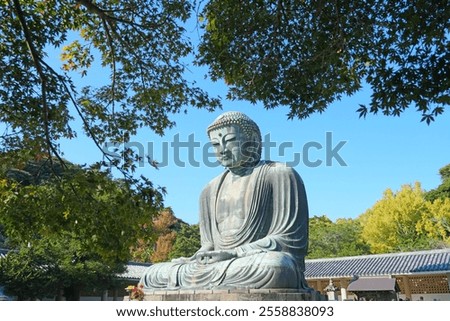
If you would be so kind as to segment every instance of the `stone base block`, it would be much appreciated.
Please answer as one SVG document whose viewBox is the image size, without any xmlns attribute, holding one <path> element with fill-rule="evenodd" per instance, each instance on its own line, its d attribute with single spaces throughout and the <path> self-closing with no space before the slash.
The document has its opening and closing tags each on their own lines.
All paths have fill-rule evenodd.
<svg viewBox="0 0 450 321">
<path fill-rule="evenodd" d="M 284 289 L 268 289 L 260 290 L 251 289 L 247 290 L 194 290 L 160 291 L 146 292 L 145 294 L 144 301 L 327 301 L 327 297 L 313 290 L 300 292 L 298 290 Z"/>
</svg>

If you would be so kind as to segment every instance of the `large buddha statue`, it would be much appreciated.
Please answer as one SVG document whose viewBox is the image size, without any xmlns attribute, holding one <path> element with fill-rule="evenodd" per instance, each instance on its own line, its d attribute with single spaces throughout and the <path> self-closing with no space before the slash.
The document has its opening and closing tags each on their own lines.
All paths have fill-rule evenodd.
<svg viewBox="0 0 450 321">
<path fill-rule="evenodd" d="M 238 112 L 226 112 L 218 117 L 208 128 L 207 132 L 218 159 L 226 170 L 205 187 L 200 198 L 200 224 L 201 248 L 190 258 L 175 259 L 171 262 L 154 264 L 147 269 L 141 280 L 145 290 L 215 289 L 292 289 L 303 290 L 308 289 L 304 276 L 304 258 L 307 252 L 308 236 L 308 208 L 304 185 L 298 173 L 293 169 L 281 163 L 260 160 L 261 152 L 261 135 L 258 126 L 245 114 Z"/>
</svg>

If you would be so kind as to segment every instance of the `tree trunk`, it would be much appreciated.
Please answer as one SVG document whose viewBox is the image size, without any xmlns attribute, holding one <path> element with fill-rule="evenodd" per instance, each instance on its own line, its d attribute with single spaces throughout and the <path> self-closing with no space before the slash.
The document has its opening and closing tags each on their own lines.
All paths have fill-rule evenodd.
<svg viewBox="0 0 450 321">
<path fill-rule="evenodd" d="M 64 293 L 67 301 L 80 301 L 80 293 L 81 289 L 80 286 L 76 285 L 72 285 L 69 287 L 64 289 Z"/>
</svg>

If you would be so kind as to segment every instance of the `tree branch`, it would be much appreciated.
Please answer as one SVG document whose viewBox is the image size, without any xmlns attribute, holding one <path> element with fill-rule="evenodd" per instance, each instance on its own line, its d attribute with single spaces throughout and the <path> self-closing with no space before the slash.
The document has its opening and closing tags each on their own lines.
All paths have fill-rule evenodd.
<svg viewBox="0 0 450 321">
<path fill-rule="evenodd" d="M 114 116 L 115 110 L 115 94 L 116 74 L 116 61 L 115 48 L 113 44 L 113 40 L 108 27 L 107 20 L 103 19 L 102 18 L 102 23 L 105 30 L 106 37 L 107 37 L 108 46 L 110 47 L 112 58 L 111 66 L 112 70 L 112 80 L 111 87 L 112 97 L 111 102 L 112 100 L 112 113 Z"/>
<path fill-rule="evenodd" d="M 93 140 L 93 141 L 96 146 L 100 151 L 105 158 L 111 163 L 113 163 L 113 161 L 104 150 L 100 145 L 100 144 L 97 138 L 91 129 L 89 124 L 85 117 L 84 116 L 74 96 L 73 95 L 64 79 L 61 79 L 61 76 L 54 71 L 51 67 L 46 64 L 51 71 L 51 72 L 55 74 L 61 82 L 70 98 L 70 99 L 82 121 L 87 131 Z M 127 172 L 118 166 L 115 166 L 122 174 L 126 179 L 130 179 L 132 177 Z"/>
<path fill-rule="evenodd" d="M 128 24 L 135 26 L 142 27 L 141 25 L 134 22 L 126 19 L 122 19 L 112 15 L 111 15 L 107 13 L 114 12 L 118 12 L 118 10 L 105 10 L 101 8 L 96 5 L 90 0 L 77 0 L 78 3 L 82 5 L 89 11 L 97 15 L 103 20 L 112 20 L 123 23 Z"/>
<path fill-rule="evenodd" d="M 54 154 L 64 165 L 64 161 L 60 158 L 59 154 L 56 150 L 52 143 L 50 135 L 49 128 L 50 128 L 48 114 L 49 116 L 49 110 L 47 102 L 47 81 L 45 73 L 42 67 L 42 60 L 37 49 L 35 47 L 32 35 L 25 18 L 25 14 L 20 4 L 19 0 L 13 0 L 15 10 L 21 25 L 24 34 L 25 40 L 30 51 L 33 62 L 39 76 L 41 83 L 41 90 L 43 109 L 44 130 L 47 150 L 49 157 L 51 163 L 52 159 L 51 155 Z"/>
</svg>

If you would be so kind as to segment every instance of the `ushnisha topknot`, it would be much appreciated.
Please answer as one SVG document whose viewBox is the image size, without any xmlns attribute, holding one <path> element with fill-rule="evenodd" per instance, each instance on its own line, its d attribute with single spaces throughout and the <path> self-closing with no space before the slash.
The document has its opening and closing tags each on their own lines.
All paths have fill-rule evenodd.
<svg viewBox="0 0 450 321">
<path fill-rule="evenodd" d="M 261 142 L 261 135 L 260 130 L 256 123 L 250 118 L 242 112 L 234 111 L 230 111 L 222 114 L 216 118 L 212 124 L 208 126 L 207 131 L 208 136 L 210 136 L 210 132 L 217 129 L 231 125 L 238 125 L 244 132 L 248 138 L 251 138 L 253 134 L 256 134 L 258 142 Z"/>
</svg>

